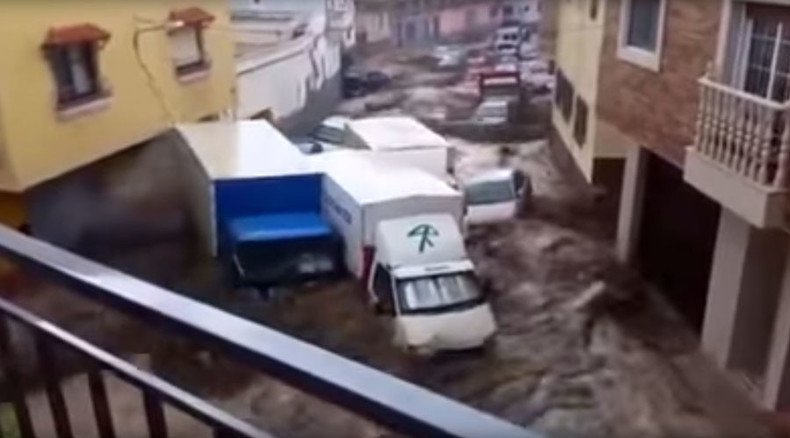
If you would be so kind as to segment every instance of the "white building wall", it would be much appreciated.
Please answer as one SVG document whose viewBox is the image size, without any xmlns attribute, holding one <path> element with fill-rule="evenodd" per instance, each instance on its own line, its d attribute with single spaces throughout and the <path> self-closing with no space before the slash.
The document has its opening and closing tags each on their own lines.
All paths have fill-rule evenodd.
<svg viewBox="0 0 790 438">
<path fill-rule="evenodd" d="M 319 89 L 324 85 L 325 81 L 339 73 L 341 60 L 340 47 L 328 43 L 323 36 L 313 39 L 301 39 L 272 53 L 263 54 L 237 64 L 237 117 L 242 118 L 250 118 L 265 111 L 270 111 L 275 120 L 291 116 L 305 107 L 309 93 Z"/>
<path fill-rule="evenodd" d="M 271 21 L 250 19 L 233 22 L 239 52 L 236 63 L 237 83 L 237 117 L 241 119 L 263 117 L 278 121 L 298 114 L 305 109 L 311 94 L 322 89 L 328 80 L 338 75 L 341 65 L 341 53 L 343 41 L 332 40 L 327 24 L 326 5 L 325 0 L 301 0 L 297 1 L 269 0 L 258 2 L 251 0 L 233 0 L 232 7 L 237 14 L 253 11 L 253 16 L 290 17 L 275 28 Z M 298 26 L 305 34 L 293 39 L 293 30 Z M 289 36 L 273 42 L 268 35 L 285 35 Z"/>
</svg>

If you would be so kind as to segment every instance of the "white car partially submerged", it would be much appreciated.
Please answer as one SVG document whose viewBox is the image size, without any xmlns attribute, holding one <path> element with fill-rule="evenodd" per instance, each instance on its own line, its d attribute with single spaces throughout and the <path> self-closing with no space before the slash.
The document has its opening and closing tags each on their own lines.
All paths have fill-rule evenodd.
<svg viewBox="0 0 790 438">
<path fill-rule="evenodd" d="M 479 174 L 462 182 L 461 186 L 464 194 L 466 210 L 465 219 L 465 226 L 473 225 L 488 224 L 510 220 L 517 216 L 518 212 L 524 207 L 524 203 L 531 195 L 532 188 L 530 179 L 521 171 L 513 169 L 496 169 Z"/>
<path fill-rule="evenodd" d="M 492 98 L 483 100 L 475 111 L 473 120 L 478 123 L 489 125 L 496 125 L 508 123 L 509 119 L 510 100 L 502 98 Z"/>
</svg>

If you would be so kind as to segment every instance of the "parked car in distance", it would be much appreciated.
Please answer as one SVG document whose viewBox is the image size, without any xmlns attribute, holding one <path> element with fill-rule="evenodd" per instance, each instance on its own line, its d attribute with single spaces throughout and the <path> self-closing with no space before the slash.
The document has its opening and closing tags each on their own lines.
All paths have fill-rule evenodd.
<svg viewBox="0 0 790 438">
<path fill-rule="evenodd" d="M 509 116 L 510 100 L 501 98 L 491 98 L 483 100 L 477 108 L 473 117 L 473 121 L 477 123 L 488 124 L 506 124 L 509 120 Z"/>
<path fill-rule="evenodd" d="M 465 56 L 462 53 L 452 52 L 444 55 L 437 60 L 437 67 L 441 69 L 451 69 L 463 67 L 466 62 Z"/>
<path fill-rule="evenodd" d="M 496 30 L 495 39 L 495 44 L 498 44 L 506 42 L 517 44 L 521 42 L 523 33 L 518 25 L 505 25 Z"/>
<path fill-rule="evenodd" d="M 369 71 L 365 71 L 361 69 L 352 67 L 348 69 L 343 73 L 342 80 L 343 95 L 347 98 L 360 97 L 372 92 L 377 91 L 387 86 L 391 83 L 391 78 L 385 73 L 377 70 Z"/>
<path fill-rule="evenodd" d="M 499 42 L 495 44 L 494 49 L 497 55 L 502 56 L 512 56 L 517 57 L 519 53 L 519 47 L 517 43 L 509 42 Z"/>
<path fill-rule="evenodd" d="M 344 98 L 351 98 L 364 96 L 367 92 L 364 75 L 358 71 L 349 69 L 342 74 L 342 92 Z"/>
<path fill-rule="evenodd" d="M 387 86 L 391 83 L 391 78 L 385 73 L 381 71 L 373 70 L 375 71 L 368 71 L 365 76 L 367 84 L 368 90 L 372 92 L 378 91 Z"/>
<path fill-rule="evenodd" d="M 514 169 L 497 169 L 484 172 L 461 182 L 461 187 L 464 194 L 466 210 L 464 221 L 465 226 L 495 223 L 513 219 L 529 201 L 532 195 L 532 187 L 531 180 L 524 172 Z"/>
<path fill-rule="evenodd" d="M 468 52 L 465 48 L 458 46 L 438 46 L 433 50 L 432 55 L 436 60 L 438 68 L 445 69 L 449 69 L 458 68 L 463 66 L 467 63 Z"/>
</svg>

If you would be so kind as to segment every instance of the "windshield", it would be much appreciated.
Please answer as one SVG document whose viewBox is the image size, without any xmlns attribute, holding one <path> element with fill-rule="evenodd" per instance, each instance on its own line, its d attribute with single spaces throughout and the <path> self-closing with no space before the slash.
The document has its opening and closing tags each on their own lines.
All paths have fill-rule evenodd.
<svg viewBox="0 0 790 438">
<path fill-rule="evenodd" d="M 315 130 L 313 134 L 313 137 L 318 140 L 334 144 L 341 144 L 343 141 L 344 130 L 328 126 L 321 126 Z"/>
<path fill-rule="evenodd" d="M 517 197 L 512 184 L 508 181 L 492 181 L 469 185 L 465 187 L 465 195 L 467 204 L 472 205 L 489 204 L 513 201 Z"/>
<path fill-rule="evenodd" d="M 397 285 L 398 300 L 401 313 L 425 313 L 449 310 L 481 302 L 483 298 L 475 278 L 471 272 L 446 275 L 398 280 Z"/>
<path fill-rule="evenodd" d="M 338 267 L 339 256 L 341 252 L 339 242 L 335 239 L 324 239 L 303 240 L 298 242 L 291 241 L 269 242 L 246 242 L 239 245 L 236 250 L 236 256 L 242 276 L 249 282 L 266 284 L 290 282 L 301 278 L 333 273 Z"/>
</svg>

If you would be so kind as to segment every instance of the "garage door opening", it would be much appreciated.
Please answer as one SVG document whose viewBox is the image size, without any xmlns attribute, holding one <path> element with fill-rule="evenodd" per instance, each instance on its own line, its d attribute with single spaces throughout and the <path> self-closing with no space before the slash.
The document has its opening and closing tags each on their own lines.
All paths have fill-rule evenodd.
<svg viewBox="0 0 790 438">
<path fill-rule="evenodd" d="M 699 332 L 702 326 L 720 213 L 720 206 L 683 181 L 682 170 L 652 153 L 648 153 L 648 159 L 643 212 L 638 251 L 638 263 L 645 278 L 659 288 L 687 322 Z"/>
</svg>

